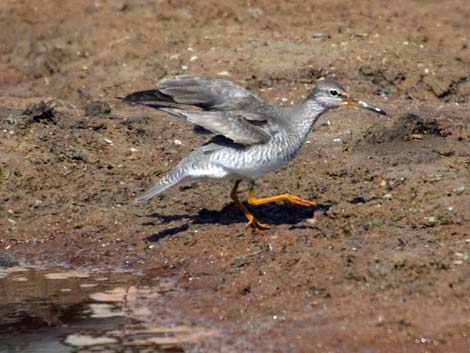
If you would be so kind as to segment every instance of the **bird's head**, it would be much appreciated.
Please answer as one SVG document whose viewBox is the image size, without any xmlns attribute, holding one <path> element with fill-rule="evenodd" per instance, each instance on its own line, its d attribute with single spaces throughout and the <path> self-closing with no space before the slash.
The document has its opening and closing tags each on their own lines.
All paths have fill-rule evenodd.
<svg viewBox="0 0 470 353">
<path fill-rule="evenodd" d="M 318 81 L 315 87 L 307 99 L 313 100 L 324 108 L 329 109 L 337 108 L 346 105 L 365 109 L 382 115 L 386 115 L 385 111 L 362 101 L 351 98 L 344 88 L 335 81 L 323 79 Z"/>
</svg>

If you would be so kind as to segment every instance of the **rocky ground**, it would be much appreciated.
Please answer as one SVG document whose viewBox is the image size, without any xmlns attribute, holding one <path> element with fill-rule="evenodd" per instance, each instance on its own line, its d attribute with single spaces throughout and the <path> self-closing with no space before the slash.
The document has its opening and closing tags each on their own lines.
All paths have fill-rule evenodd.
<svg viewBox="0 0 470 353">
<path fill-rule="evenodd" d="M 201 351 L 256 352 L 462 352 L 470 348 L 470 200 L 469 196 L 470 140 L 470 9 L 464 0 L 375 2 L 361 1 L 238 1 L 223 3 L 215 1 L 24 1 L 3 0 L 0 5 L 0 259 L 5 266 L 12 262 L 106 269 L 133 269 L 153 276 L 172 277 L 178 289 L 168 304 L 185 324 L 210 326 L 223 333 L 223 340 Z M 228 196 L 231 184 L 198 182 L 177 187 L 143 205 L 134 204 L 134 198 L 206 137 L 191 134 L 191 125 L 147 108 L 124 104 L 113 97 L 152 87 L 157 80 L 183 74 L 228 78 L 251 89 L 265 99 L 279 105 L 289 105 L 301 99 L 321 76 L 336 79 L 353 95 L 387 110 L 388 118 L 346 107 L 322 116 L 297 158 L 285 167 L 257 181 L 257 194 L 267 196 L 287 191 L 318 202 L 318 207 L 305 209 L 281 204 L 261 206 L 253 210 L 260 220 L 272 224 L 272 229 L 261 237 L 244 228 L 245 221 Z M 159 317 L 150 315 L 149 321 L 158 322 Z"/>
</svg>

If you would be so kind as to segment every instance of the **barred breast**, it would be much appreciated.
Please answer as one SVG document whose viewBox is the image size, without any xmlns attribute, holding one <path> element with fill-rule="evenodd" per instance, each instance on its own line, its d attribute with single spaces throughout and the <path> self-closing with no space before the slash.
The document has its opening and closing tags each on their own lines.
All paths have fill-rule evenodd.
<svg viewBox="0 0 470 353">
<path fill-rule="evenodd" d="M 229 148 L 223 149 L 211 155 L 210 161 L 222 167 L 232 175 L 240 178 L 253 180 L 279 168 L 290 160 L 294 158 L 303 143 L 303 139 L 299 136 L 291 136 L 285 132 L 280 132 L 273 137 L 268 143 L 261 145 L 256 145 L 246 149 L 240 150 Z"/>
</svg>

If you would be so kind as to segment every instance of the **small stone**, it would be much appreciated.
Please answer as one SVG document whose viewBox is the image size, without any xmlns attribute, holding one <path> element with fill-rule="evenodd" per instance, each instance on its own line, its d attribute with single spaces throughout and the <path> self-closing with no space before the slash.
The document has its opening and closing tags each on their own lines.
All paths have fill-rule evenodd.
<svg viewBox="0 0 470 353">
<path fill-rule="evenodd" d="M 433 216 L 428 216 L 430 217 L 425 217 L 424 220 L 424 225 L 428 227 L 432 227 L 436 225 L 436 218 Z"/>
<path fill-rule="evenodd" d="M 315 224 L 317 223 L 317 219 L 313 218 L 310 218 L 306 219 L 306 222 L 310 224 Z"/>
<path fill-rule="evenodd" d="M 174 142 L 174 144 L 180 146 L 178 145 L 182 145 L 182 141 L 178 139 L 175 139 Z"/>
<path fill-rule="evenodd" d="M 392 194 L 388 193 L 384 195 L 383 198 L 386 199 L 391 199 L 392 198 Z"/>
<path fill-rule="evenodd" d="M 35 199 L 34 206 L 36 208 L 37 208 L 41 206 L 42 206 L 43 202 L 42 200 L 38 199 L 36 201 Z"/>
<path fill-rule="evenodd" d="M 46 102 L 42 101 L 32 105 L 27 108 L 27 109 L 23 111 L 22 116 L 28 116 L 32 121 L 37 122 L 49 122 L 56 123 L 57 121 L 56 111 L 55 111 L 53 102 Z"/>
<path fill-rule="evenodd" d="M 424 137 L 424 135 L 419 133 L 413 133 L 408 136 L 408 140 L 422 140 Z"/>
<path fill-rule="evenodd" d="M 453 190 L 456 195 L 458 195 L 462 194 L 465 189 L 465 186 L 462 186 L 458 187 Z"/>
</svg>

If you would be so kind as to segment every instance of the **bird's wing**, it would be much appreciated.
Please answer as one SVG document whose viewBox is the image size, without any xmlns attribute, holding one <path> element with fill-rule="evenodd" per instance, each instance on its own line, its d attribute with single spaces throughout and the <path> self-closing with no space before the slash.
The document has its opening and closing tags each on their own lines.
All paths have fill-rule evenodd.
<svg viewBox="0 0 470 353">
<path fill-rule="evenodd" d="M 146 104 L 151 106 L 172 103 L 198 106 L 205 110 L 219 110 L 223 111 L 234 110 L 258 110 L 260 105 L 266 104 L 252 92 L 245 88 L 229 81 L 225 80 L 205 77 L 177 76 L 176 78 L 162 81 L 158 83 L 156 89 L 136 92 L 130 94 L 123 99 L 127 101 Z"/>
<path fill-rule="evenodd" d="M 184 110 L 166 107 L 162 107 L 158 109 L 179 117 L 183 117 L 190 122 L 207 130 L 217 135 L 221 135 L 229 139 L 238 144 L 245 145 L 250 145 L 266 143 L 271 138 L 272 134 L 266 119 L 261 115 L 254 113 L 249 113 L 242 111 L 200 111 Z"/>
</svg>

